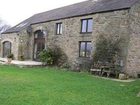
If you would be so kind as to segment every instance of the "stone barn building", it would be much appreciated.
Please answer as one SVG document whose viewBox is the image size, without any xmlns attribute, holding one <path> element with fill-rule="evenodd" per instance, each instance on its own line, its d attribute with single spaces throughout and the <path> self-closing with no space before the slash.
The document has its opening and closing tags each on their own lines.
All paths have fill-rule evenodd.
<svg viewBox="0 0 140 105">
<path fill-rule="evenodd" d="M 86 65 L 90 61 L 92 53 L 93 53 L 96 46 L 95 45 L 96 40 L 99 35 L 103 35 L 110 38 L 114 37 L 118 38 L 119 37 L 124 37 L 125 39 L 123 46 L 123 55 L 121 59 L 123 68 L 123 70 L 131 76 L 135 76 L 136 77 L 140 75 L 140 0 L 95 0 L 97 1 L 91 0 L 86 1 L 56 9 L 37 14 L 36 14 L 15 26 L 2 33 L 0 40 L 0 57 L 6 57 L 10 53 L 14 54 L 15 59 L 19 60 L 19 56 L 23 55 L 26 60 L 37 60 L 39 52 L 45 49 L 50 46 L 55 45 L 59 46 L 65 53 L 68 57 L 68 62 L 72 65 L 78 64 L 82 65 Z"/>
</svg>

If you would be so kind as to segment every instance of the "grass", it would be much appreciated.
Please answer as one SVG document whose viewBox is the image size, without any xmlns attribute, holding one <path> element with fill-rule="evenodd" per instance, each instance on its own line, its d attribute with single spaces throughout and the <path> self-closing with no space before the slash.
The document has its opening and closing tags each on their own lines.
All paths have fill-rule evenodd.
<svg viewBox="0 0 140 105">
<path fill-rule="evenodd" d="M 21 68 L 10 66 L 0 66 L 0 105 L 140 105 L 140 97 L 137 97 L 137 95 L 140 91 L 140 80 L 136 80 L 136 81 L 130 83 L 126 83 L 116 82 L 111 80 L 107 80 L 95 77 L 86 73 L 78 73 L 61 70 L 57 70 L 56 68 Z"/>
</svg>

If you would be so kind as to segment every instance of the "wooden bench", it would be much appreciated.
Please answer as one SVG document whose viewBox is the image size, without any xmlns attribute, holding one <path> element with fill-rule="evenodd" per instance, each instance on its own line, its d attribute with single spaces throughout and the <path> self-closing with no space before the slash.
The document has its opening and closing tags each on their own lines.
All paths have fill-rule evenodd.
<svg viewBox="0 0 140 105">
<path fill-rule="evenodd" d="M 111 71 L 109 70 L 103 70 L 101 75 L 102 77 L 105 73 L 107 76 L 108 77 L 109 77 L 111 73 Z"/>
<path fill-rule="evenodd" d="M 110 77 L 111 74 L 115 75 L 117 77 L 119 73 L 117 70 L 116 71 L 114 67 L 104 66 L 103 66 L 101 67 L 102 71 L 101 75 L 102 77 L 105 73 L 107 77 Z"/>
<path fill-rule="evenodd" d="M 102 70 L 100 69 L 90 69 L 91 74 L 100 75 L 101 75 Z"/>
</svg>

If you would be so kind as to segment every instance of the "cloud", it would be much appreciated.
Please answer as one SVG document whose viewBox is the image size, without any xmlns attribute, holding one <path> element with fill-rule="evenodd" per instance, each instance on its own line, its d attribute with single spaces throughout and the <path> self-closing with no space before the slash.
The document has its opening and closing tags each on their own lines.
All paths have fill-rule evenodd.
<svg viewBox="0 0 140 105">
<path fill-rule="evenodd" d="M 49 10 L 60 7 L 64 6 L 78 2 L 86 1 L 84 0 L 1 0 L 0 13 L 0 17 L 6 21 L 13 26 L 14 25 L 15 25 L 29 17 L 37 13 L 43 12 Z"/>
</svg>

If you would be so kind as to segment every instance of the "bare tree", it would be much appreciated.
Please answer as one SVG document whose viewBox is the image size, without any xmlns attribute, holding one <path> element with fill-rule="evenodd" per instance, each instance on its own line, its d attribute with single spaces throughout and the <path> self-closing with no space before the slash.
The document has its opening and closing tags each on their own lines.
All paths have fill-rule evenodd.
<svg viewBox="0 0 140 105">
<path fill-rule="evenodd" d="M 4 21 L 0 20 L 0 34 L 10 28 L 11 26 L 5 23 Z"/>
</svg>

